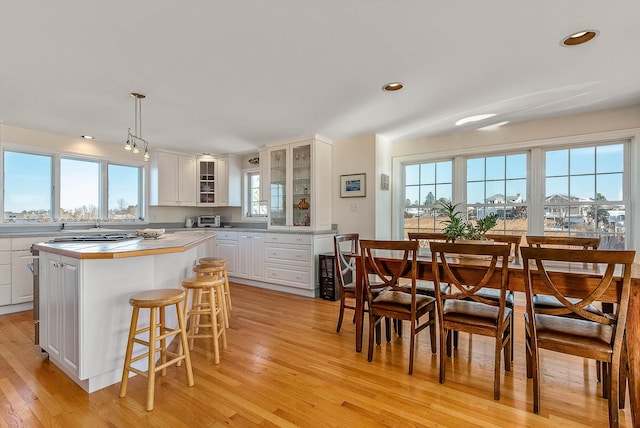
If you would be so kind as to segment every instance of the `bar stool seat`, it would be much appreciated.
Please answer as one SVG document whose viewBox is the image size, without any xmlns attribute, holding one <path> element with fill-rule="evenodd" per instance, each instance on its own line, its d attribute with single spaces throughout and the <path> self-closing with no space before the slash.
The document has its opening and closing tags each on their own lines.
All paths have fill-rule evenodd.
<svg viewBox="0 0 640 428">
<path fill-rule="evenodd" d="M 227 269 L 227 262 L 225 259 L 212 257 L 199 258 L 198 262 L 200 265 L 207 266 L 220 266 L 224 268 L 224 272 L 223 273 L 225 281 L 225 297 L 227 310 L 230 312 L 232 308 L 231 300 L 229 283 Z"/>
<path fill-rule="evenodd" d="M 220 351 L 219 340 L 222 339 L 222 347 L 226 349 L 227 345 L 226 330 L 224 326 L 224 296 L 220 293 L 216 292 L 216 288 L 222 287 L 224 279 L 211 275 L 189 277 L 182 281 L 182 285 L 186 292 L 185 317 L 188 321 L 189 326 L 187 330 L 188 347 L 193 350 L 194 338 L 211 338 L 215 364 L 220 364 Z M 203 315 L 208 315 L 208 323 L 203 323 L 201 317 Z M 203 333 L 199 329 L 209 328 L 211 332 Z M 191 302 L 191 308 L 189 308 L 189 302 Z"/>
<path fill-rule="evenodd" d="M 161 371 L 162 376 L 166 376 L 166 367 L 174 364 L 179 365 L 184 359 L 187 376 L 187 385 L 194 386 L 194 380 L 187 340 L 183 310 L 183 303 L 185 299 L 185 292 L 179 289 L 154 289 L 133 294 L 128 301 L 133 308 L 124 365 L 120 393 L 121 398 L 126 396 L 129 371 L 147 377 L 146 411 L 152 411 L 154 406 L 154 392 L 156 372 Z M 166 320 L 165 307 L 175 305 L 178 322 L 178 329 L 173 329 L 166 327 Z M 150 309 L 150 322 L 148 327 L 137 329 L 139 312 L 141 308 Z M 178 354 L 167 351 L 166 338 L 178 335 L 181 345 Z M 133 344 L 137 343 L 147 347 L 147 352 L 132 358 Z M 148 357 L 148 371 L 139 370 L 131 364 Z M 148 331 L 148 341 L 136 336 Z M 156 355 L 160 351 L 159 365 L 156 361 Z M 174 357 L 167 362 L 167 356 Z M 155 346 L 160 340 L 160 347 Z"/>
</svg>

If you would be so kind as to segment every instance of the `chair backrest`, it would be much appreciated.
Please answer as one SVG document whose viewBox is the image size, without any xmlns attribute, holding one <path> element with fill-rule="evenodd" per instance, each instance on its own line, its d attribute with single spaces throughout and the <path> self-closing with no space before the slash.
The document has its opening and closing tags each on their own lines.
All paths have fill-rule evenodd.
<svg viewBox="0 0 640 428">
<path fill-rule="evenodd" d="M 343 294 L 345 285 L 355 281 L 355 258 L 345 257 L 345 252 L 352 254 L 359 254 L 359 234 L 355 233 L 350 234 L 340 234 L 334 236 L 334 254 L 335 276 L 341 294 Z"/>
<path fill-rule="evenodd" d="M 436 300 L 441 312 L 443 303 L 447 300 L 472 300 L 477 302 L 500 307 L 500 317 L 504 312 L 508 279 L 508 260 L 510 253 L 510 245 L 502 244 L 475 244 L 443 243 L 433 242 L 431 246 L 433 273 L 434 277 Z M 487 287 L 500 289 L 500 298 L 497 302 L 476 293 Z M 474 266 L 474 274 L 466 269 L 463 277 L 454 265 L 466 264 Z M 450 287 L 448 293 L 444 294 L 441 289 L 441 282 L 447 282 Z"/>
<path fill-rule="evenodd" d="M 430 248 L 430 242 L 447 242 L 447 236 L 442 232 L 408 232 L 408 239 L 411 241 L 419 241 L 419 248 Z"/>
<path fill-rule="evenodd" d="M 383 288 L 412 294 L 412 304 L 415 310 L 417 262 L 417 255 L 419 246 L 417 241 L 375 240 L 360 240 L 362 274 L 367 301 L 371 302 L 375 293 Z M 398 284 L 399 278 L 409 278 L 411 282 L 410 287 Z M 384 259 L 390 257 L 397 259 L 394 263 L 387 263 Z M 372 277 L 377 278 L 372 281 Z"/>
<path fill-rule="evenodd" d="M 562 236 L 538 236 L 526 235 L 527 245 L 542 248 L 540 247 L 555 248 L 562 248 L 569 249 L 573 248 L 592 249 L 597 249 L 600 243 L 600 237 L 584 237 Z"/>
<path fill-rule="evenodd" d="M 485 234 L 486 238 L 495 241 L 493 242 L 506 243 L 511 246 L 511 251 L 515 258 L 515 262 L 519 262 L 520 256 L 520 252 L 519 250 L 523 237 L 522 235 L 496 234 Z"/>
<path fill-rule="evenodd" d="M 575 314 L 582 318 L 605 325 L 617 325 L 621 330 L 616 331 L 615 341 L 622 340 L 626 319 L 630 289 L 631 266 L 635 256 L 635 250 L 594 250 L 521 247 L 523 262 L 528 315 L 532 320 L 536 314 L 565 316 L 567 314 Z M 597 268 L 585 270 L 585 277 L 578 282 L 567 283 L 565 276 L 559 272 L 553 272 L 549 265 L 558 262 L 571 262 L 585 265 L 592 264 Z M 616 297 L 617 308 L 614 314 L 599 314 L 585 308 L 596 301 L 609 300 L 613 293 Z M 559 308 L 546 308 L 533 305 L 533 293 L 553 295 L 563 306 Z M 616 267 L 621 267 L 622 284 L 614 292 L 608 288 L 616 287 L 617 282 L 613 280 Z M 568 299 L 565 291 L 568 288 L 572 290 L 572 299 Z M 575 294 L 582 294 L 577 299 Z"/>
</svg>

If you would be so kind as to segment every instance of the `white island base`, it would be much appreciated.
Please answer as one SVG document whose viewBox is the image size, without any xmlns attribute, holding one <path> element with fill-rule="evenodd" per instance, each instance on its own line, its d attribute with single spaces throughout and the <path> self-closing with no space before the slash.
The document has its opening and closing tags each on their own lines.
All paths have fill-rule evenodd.
<svg viewBox="0 0 640 428">
<path fill-rule="evenodd" d="M 181 288 L 181 280 L 193 275 L 192 268 L 199 258 L 207 256 L 208 238 L 203 240 L 201 234 L 196 242 L 188 245 L 181 251 L 174 251 L 175 247 L 166 253 L 144 255 L 146 251 L 137 251 L 135 256 L 127 256 L 120 253 L 114 258 L 85 258 L 81 253 L 79 258 L 67 256 L 68 251 L 60 251 L 56 248 L 47 249 L 47 244 L 39 244 L 37 248 L 40 252 L 40 347 L 49 354 L 49 359 L 86 391 L 90 393 L 121 381 L 132 311 L 128 301 L 132 294 L 140 291 L 163 288 Z M 174 328 L 178 325 L 174 308 L 167 308 L 167 326 Z M 149 310 L 141 310 L 139 328 L 149 325 Z M 135 367 L 141 370 L 147 370 L 147 360 L 142 358 Z M 142 354 L 147 348 L 136 345 L 133 356 Z"/>
</svg>

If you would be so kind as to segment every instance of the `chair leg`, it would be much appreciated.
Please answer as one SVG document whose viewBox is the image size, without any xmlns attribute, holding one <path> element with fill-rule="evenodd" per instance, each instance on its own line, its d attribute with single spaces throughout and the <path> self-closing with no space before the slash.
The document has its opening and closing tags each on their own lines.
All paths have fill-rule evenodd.
<svg viewBox="0 0 640 428">
<path fill-rule="evenodd" d="M 532 354 L 532 343 L 531 338 L 528 333 L 525 333 L 525 345 L 526 367 L 526 375 L 528 379 L 529 379 L 533 378 L 532 359 L 531 352 Z"/>
<path fill-rule="evenodd" d="M 606 399 L 610 398 L 609 397 L 610 385 L 611 378 L 610 374 L 611 368 L 611 364 L 603 361 L 601 365 L 602 369 L 602 384 L 601 382 L 602 390 L 602 397 Z"/>
<path fill-rule="evenodd" d="M 386 340 L 388 344 L 391 340 L 391 320 L 387 317 L 384 318 L 385 322 L 385 326 Z M 396 325 L 395 321 L 396 321 L 394 318 L 394 326 Z"/>
<path fill-rule="evenodd" d="M 459 332 L 457 331 L 453 331 L 453 347 L 454 349 L 458 349 L 459 336 Z"/>
<path fill-rule="evenodd" d="M 341 295 L 340 302 L 340 309 L 338 321 L 336 330 L 339 334 L 340 331 L 343 319 L 345 307 L 345 297 Z"/>
<path fill-rule="evenodd" d="M 433 311 L 429 313 L 429 319 L 428 323 L 429 323 L 430 336 L 431 348 L 432 354 L 436 354 L 437 350 L 436 343 L 436 319 L 435 311 Z"/>
<path fill-rule="evenodd" d="M 410 376 L 413 372 L 414 356 L 415 347 L 416 327 L 416 323 L 414 322 L 410 322 L 411 326 L 410 350 L 409 361 L 409 372 Z M 400 319 L 398 322 L 401 323 Z"/>
<path fill-rule="evenodd" d="M 494 400 L 500 400 L 500 373 L 501 365 L 502 343 L 502 337 L 497 337 L 495 342 L 494 357 Z"/>
<path fill-rule="evenodd" d="M 163 306 L 159 308 L 160 318 L 159 334 L 162 336 L 165 332 L 166 319 L 165 314 L 165 307 Z M 166 338 L 162 338 L 160 341 L 160 361 L 161 365 L 165 365 L 167 357 L 166 352 Z M 161 376 L 166 376 L 166 367 L 163 367 L 161 371 Z"/>
<path fill-rule="evenodd" d="M 446 354 L 447 358 L 452 356 L 452 336 L 454 336 L 456 332 L 454 331 L 449 330 L 445 330 L 446 332 Z"/>
<path fill-rule="evenodd" d="M 180 339 L 180 349 L 184 350 L 184 356 L 185 366 L 187 377 L 187 382 L 188 386 L 194 386 L 194 379 L 190 356 L 188 345 L 186 330 L 186 324 L 183 310 L 181 301 L 176 304 L 177 317 L 178 319 L 178 324 L 180 331 L 179 339 Z"/>
<path fill-rule="evenodd" d="M 122 398 L 126 396 L 128 381 L 129 370 L 131 363 L 132 355 L 132 351 L 134 343 L 133 341 L 137 327 L 139 311 L 139 307 L 134 307 L 133 310 L 130 327 L 126 351 L 122 378 L 120 392 L 119 396 Z"/>
<path fill-rule="evenodd" d="M 149 342 L 148 367 L 147 376 L 148 376 L 147 383 L 147 389 L 146 410 L 149 411 L 153 410 L 154 404 L 155 373 L 156 363 L 155 365 L 156 343 L 157 315 L 157 308 L 153 307 L 150 310 L 150 319 Z"/>
<path fill-rule="evenodd" d="M 539 358 L 537 350 L 531 345 L 531 369 L 533 381 L 533 409 L 535 414 L 540 414 L 540 377 Z M 533 340 L 530 341 L 533 343 Z"/>
<path fill-rule="evenodd" d="M 597 382 L 601 382 L 602 381 L 601 372 L 602 369 L 600 361 L 596 361 L 596 368 Z"/>
<path fill-rule="evenodd" d="M 449 333 L 446 329 L 440 328 L 440 335 L 439 362 L 439 383 L 445 383 L 446 363 L 446 351 Z"/>
<path fill-rule="evenodd" d="M 368 352 L 368 361 L 370 362 L 372 361 L 373 353 L 374 329 L 378 330 L 379 324 L 376 323 L 376 317 L 370 313 L 369 316 L 369 329 Z M 378 340 L 379 338 L 379 334 L 377 338 Z"/>
<path fill-rule="evenodd" d="M 628 374 L 628 358 L 627 356 L 626 341 L 623 345 L 620 361 L 619 378 L 619 408 L 624 410 L 626 399 L 627 380 Z"/>
<path fill-rule="evenodd" d="M 610 387 L 608 393 L 608 401 L 609 419 L 609 423 L 610 427 L 619 427 L 618 414 L 619 398 L 618 394 L 619 382 L 618 383 L 620 372 L 619 360 L 618 362 L 614 362 L 607 364 L 610 366 L 609 371 L 609 380 L 608 382 Z"/>
</svg>

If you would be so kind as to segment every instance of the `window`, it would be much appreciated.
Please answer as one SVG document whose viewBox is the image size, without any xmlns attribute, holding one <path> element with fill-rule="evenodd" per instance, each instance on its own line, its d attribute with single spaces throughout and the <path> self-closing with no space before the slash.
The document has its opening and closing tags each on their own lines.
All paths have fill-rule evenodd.
<svg viewBox="0 0 640 428">
<path fill-rule="evenodd" d="M 8 151 L 4 151 L 4 175 L 3 179 L 4 187 L 4 222 L 13 222 L 28 223 L 37 222 L 50 222 L 52 217 L 52 180 L 52 171 L 53 158 L 50 156 Z"/>
<path fill-rule="evenodd" d="M 261 179 L 259 171 L 247 171 L 245 174 L 245 199 L 244 203 L 245 207 L 245 217 L 266 217 L 267 213 L 267 206 L 261 199 Z"/>
<path fill-rule="evenodd" d="M 527 187 L 527 157 L 525 153 L 519 154 L 501 155 L 466 159 L 466 202 L 467 216 L 468 220 L 481 219 L 489 215 L 497 215 L 499 220 L 493 231 L 525 234 L 527 230 L 527 207 L 526 203 Z"/>
<path fill-rule="evenodd" d="M 624 248 L 625 234 L 625 215 L 627 207 L 624 195 L 624 144 L 611 144 L 555 150 L 546 150 L 545 158 L 544 234 L 556 234 L 580 236 L 600 236 L 602 245 L 608 248 Z"/>
<path fill-rule="evenodd" d="M 495 232 L 512 234 L 596 236 L 601 238 L 600 248 L 620 249 L 627 247 L 633 216 L 630 212 L 629 191 L 630 176 L 629 165 L 631 144 L 629 140 L 612 141 L 575 144 L 560 147 L 552 142 L 511 153 L 498 153 L 485 155 L 460 153 L 450 161 L 422 161 L 413 157 L 405 164 L 398 160 L 403 174 L 404 196 L 396 200 L 398 212 L 403 218 L 397 230 L 397 236 L 405 236 L 408 231 L 442 231 L 443 225 L 438 218 L 437 201 L 449 198 L 472 221 L 494 213 L 499 219 Z"/>
<path fill-rule="evenodd" d="M 406 233 L 419 231 L 428 232 L 439 231 L 444 227 L 441 223 L 439 202 L 443 201 L 447 202 L 452 201 L 452 160 L 406 165 L 404 169 L 405 184 L 404 189 L 404 230 L 406 238 Z"/>
<path fill-rule="evenodd" d="M 108 209 L 107 218 L 111 221 L 133 221 L 142 217 L 141 204 L 141 168 L 121 165 L 108 164 Z"/>
<path fill-rule="evenodd" d="M 3 223 L 44 223 L 56 221 L 73 222 L 93 222 L 104 219 L 115 222 L 134 221 L 143 217 L 142 205 L 143 167 L 112 164 L 102 160 L 84 159 L 55 155 L 47 155 L 5 150 L 3 154 L 4 166 L 4 212 Z"/>
</svg>

